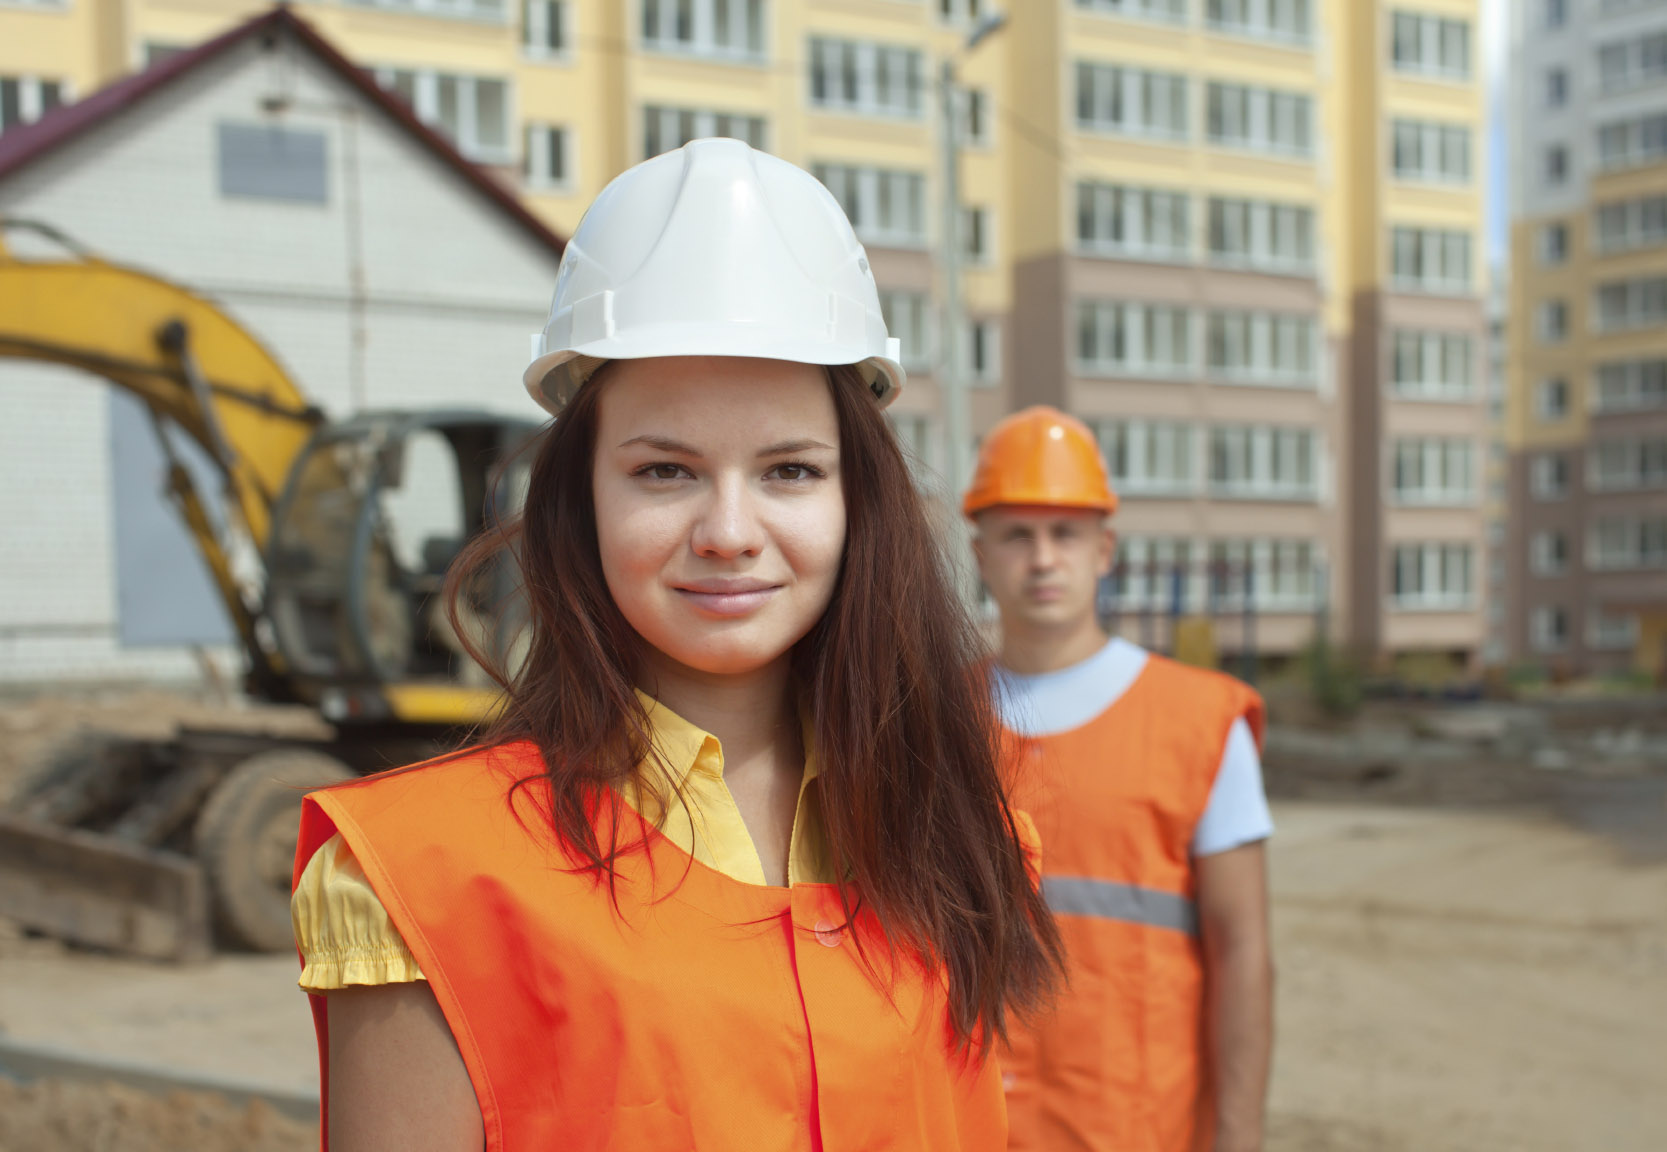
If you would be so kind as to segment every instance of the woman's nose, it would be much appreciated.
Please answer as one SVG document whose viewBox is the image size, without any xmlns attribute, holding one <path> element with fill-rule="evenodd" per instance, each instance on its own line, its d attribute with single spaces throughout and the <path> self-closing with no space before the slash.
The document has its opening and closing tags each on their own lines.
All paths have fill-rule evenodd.
<svg viewBox="0 0 1667 1152">
<path fill-rule="evenodd" d="M 721 476 L 714 483 L 691 533 L 691 545 L 698 554 L 720 558 L 729 558 L 756 553 L 762 549 L 764 533 L 756 495 L 741 476 Z"/>
</svg>

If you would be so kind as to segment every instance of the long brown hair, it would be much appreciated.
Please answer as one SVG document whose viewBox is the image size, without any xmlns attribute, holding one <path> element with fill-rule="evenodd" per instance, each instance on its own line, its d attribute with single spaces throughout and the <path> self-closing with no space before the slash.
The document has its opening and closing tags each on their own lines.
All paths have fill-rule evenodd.
<svg viewBox="0 0 1667 1152">
<path fill-rule="evenodd" d="M 842 570 L 824 616 L 796 646 L 791 659 L 811 715 L 825 827 L 832 856 L 883 928 L 887 941 L 946 971 L 952 1027 L 962 1044 L 1006 1035 L 1009 1010 L 1024 1014 L 1041 1006 L 1056 981 L 1063 955 L 1057 931 L 1026 866 L 1014 818 L 1004 799 L 996 759 L 996 730 L 981 645 L 953 587 L 948 565 L 896 440 L 855 368 L 829 368 L 828 385 L 838 415 L 842 485 L 848 525 Z M 530 644 L 520 668 L 510 675 L 476 652 L 506 692 L 507 704 L 487 735 L 488 742 L 531 740 L 542 752 L 550 784 L 554 830 L 582 864 L 611 879 L 614 859 L 634 845 L 621 840 L 618 785 L 636 773 L 648 749 L 647 718 L 633 688 L 641 642 L 608 592 L 598 552 L 591 474 L 605 368 L 564 409 L 536 453 L 523 513 L 473 542 L 453 570 L 446 591 L 455 631 L 475 649 L 458 616 L 458 599 L 476 571 L 509 552 L 516 556 L 530 619 Z M 599 802 L 614 818 L 597 823 Z"/>
</svg>

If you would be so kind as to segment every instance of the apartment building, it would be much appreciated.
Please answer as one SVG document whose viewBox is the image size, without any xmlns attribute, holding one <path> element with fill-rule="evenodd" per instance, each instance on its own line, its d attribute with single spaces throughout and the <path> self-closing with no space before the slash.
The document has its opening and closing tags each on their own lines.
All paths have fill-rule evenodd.
<svg viewBox="0 0 1667 1152">
<path fill-rule="evenodd" d="M 1262 651 L 1295 652 L 1323 613 L 1331 636 L 1382 653 L 1439 651 L 1473 662 L 1482 644 L 1483 337 L 1477 0 L 1031 0 L 1000 5 L 1008 24 L 970 53 L 963 40 L 993 0 L 316 0 L 295 9 L 473 159 L 495 170 L 543 221 L 565 233 L 606 180 L 635 161 L 703 134 L 737 135 L 814 171 L 843 203 L 868 246 L 893 333 L 901 337 L 912 381 L 892 416 L 928 463 L 942 461 L 940 272 L 934 255 L 943 228 L 937 73 L 952 54 L 964 86 L 961 236 L 974 435 L 1022 403 L 1054 402 L 1094 424 L 1125 502 L 1118 524 L 1136 577 L 1120 590 L 1125 608 L 1158 603 L 1161 589 L 1144 572 L 1182 566 L 1185 611 L 1257 609 L 1253 644 Z M 0 76 L 18 80 L 17 119 L 211 35 L 257 9 L 239 0 L 3 0 Z M 1223 632 L 1224 649 L 1253 641 Z"/>
<path fill-rule="evenodd" d="M 1473 662 L 1482 644 L 1481 477 L 1486 430 L 1482 377 L 1483 331 L 1476 4 L 1437 0 L 1407 6 L 1362 0 L 1081 0 L 1016 6 L 1010 35 L 1016 120 L 1034 127 L 1012 139 L 1014 403 L 1058 403 L 1096 426 L 1125 505 L 1118 518 L 1128 559 L 1194 566 L 1195 578 L 1181 588 L 1192 611 L 1233 608 L 1245 588 L 1223 585 L 1218 572 L 1249 566 L 1259 649 L 1288 652 L 1306 641 L 1323 610 L 1334 636 L 1382 654 L 1434 650 Z M 1175 595 L 1134 581 L 1131 598 Z"/>
<path fill-rule="evenodd" d="M 703 135 L 737 136 L 816 172 L 844 205 L 868 247 L 892 331 L 901 338 L 912 384 L 892 413 L 899 430 L 927 463 L 938 463 L 943 450 L 934 373 L 941 351 L 935 247 L 942 227 L 937 62 L 960 45 L 985 6 L 976 0 L 556 0 L 323 0 L 294 4 L 295 10 L 338 48 L 411 103 L 419 117 L 517 190 L 539 219 L 566 235 L 599 189 L 624 167 Z M 0 11 L 0 129 L 240 23 L 267 6 L 247 0 L 5 0 Z M 1003 367 L 1010 284 L 1006 271 L 1007 185 L 996 108 L 1006 101 L 1007 68 L 998 42 L 961 62 L 965 232 L 963 361 L 972 384 L 972 426 L 985 428 L 1008 409 Z"/>
<path fill-rule="evenodd" d="M 1508 570 L 1513 604 L 1511 646 L 1516 657 L 1577 674 L 1634 668 L 1660 673 L 1667 658 L 1667 4 L 1642 0 L 1525 0 L 1513 14 L 1513 184 L 1511 350 L 1507 413 L 1512 521 Z"/>
</svg>

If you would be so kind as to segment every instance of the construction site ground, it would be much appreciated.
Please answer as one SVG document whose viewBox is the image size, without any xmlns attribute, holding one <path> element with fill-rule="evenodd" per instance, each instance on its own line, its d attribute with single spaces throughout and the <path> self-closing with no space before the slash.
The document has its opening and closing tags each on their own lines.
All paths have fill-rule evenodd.
<svg viewBox="0 0 1667 1152">
<path fill-rule="evenodd" d="M 1308 764 L 1284 773 L 1270 749 L 1269 776 L 1278 830 L 1271 852 L 1278 987 L 1278 1035 L 1267 1152 L 1657 1152 L 1667 1144 L 1667 851 L 1667 785 L 1661 775 L 1627 769 L 1591 773 L 1559 768 L 1575 786 L 1546 788 L 1545 770 L 1486 767 L 1464 784 L 1462 767 L 1424 786 L 1404 765 L 1373 764 L 1328 775 Z M 177 1077 L 196 1089 L 170 1092 L 60 1073 L 32 1079 L 0 1078 L 0 1151 L 276 1152 L 317 1147 L 313 1125 L 281 1106 L 317 1089 L 312 1029 L 293 958 L 224 953 L 202 966 L 170 967 L 81 951 L 0 927 L 0 1049 L 35 1050 Z M 194 723 L 247 715 L 201 699 L 151 692 L 0 698 L 0 798 L 41 753 L 82 724 L 148 734 L 179 719 Z"/>
</svg>

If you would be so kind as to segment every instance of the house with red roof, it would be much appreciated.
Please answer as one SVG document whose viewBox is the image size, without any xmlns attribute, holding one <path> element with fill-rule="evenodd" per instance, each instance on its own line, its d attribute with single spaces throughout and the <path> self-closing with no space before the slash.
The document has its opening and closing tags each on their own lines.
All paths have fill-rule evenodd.
<svg viewBox="0 0 1667 1152">
<path fill-rule="evenodd" d="M 487 172 L 468 161 L 293 13 L 282 7 L 0 136 L 0 216 L 43 222 L 105 260 L 138 267 L 206 296 L 265 343 L 310 401 L 334 417 L 379 408 L 476 407 L 538 418 L 519 385 L 530 333 L 540 330 L 564 245 Z M 231 653 L 216 596 L 177 517 L 161 496 L 161 456 L 143 409 L 98 378 L 43 363 L 0 359 L 0 682 L 195 677 L 198 651 Z M 402 498 L 418 510 L 447 485 L 426 485 L 420 459 Z M 49 256 L 12 238 L 13 254 Z"/>
</svg>

